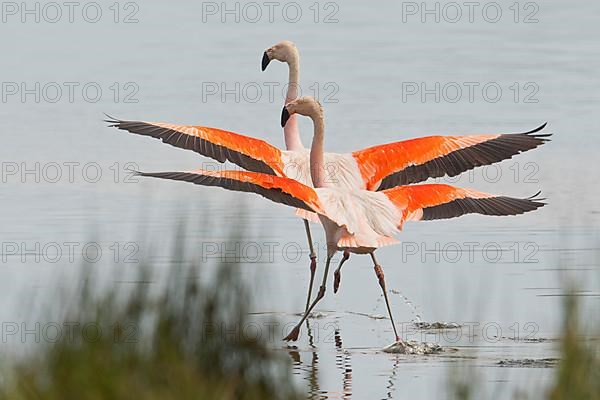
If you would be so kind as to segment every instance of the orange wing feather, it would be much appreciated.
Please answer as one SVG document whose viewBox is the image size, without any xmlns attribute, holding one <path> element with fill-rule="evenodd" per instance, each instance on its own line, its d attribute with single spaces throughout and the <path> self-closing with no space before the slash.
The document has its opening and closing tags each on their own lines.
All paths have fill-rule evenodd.
<svg viewBox="0 0 600 400">
<path fill-rule="evenodd" d="M 352 153 L 359 166 L 360 172 L 368 190 L 384 190 L 395 186 L 421 182 L 430 178 L 440 177 L 445 175 L 454 176 L 478 166 L 487 165 L 507 159 L 521 152 L 532 149 L 544 143 L 551 134 L 535 134 L 545 127 L 546 123 L 536 129 L 523 133 L 458 136 L 430 136 L 376 146 Z"/>
<path fill-rule="evenodd" d="M 222 171 L 195 170 L 186 172 L 165 172 L 147 173 L 139 172 L 138 175 L 173 180 L 185 181 L 204 186 L 217 186 L 230 190 L 256 193 L 275 202 L 288 205 L 317 213 L 323 213 L 318 196 L 315 190 L 293 179 L 266 174 L 247 171 L 228 170 Z"/>
<path fill-rule="evenodd" d="M 539 193 L 529 198 L 523 199 L 494 195 L 444 184 L 420 184 L 422 185 L 401 186 L 382 191 L 402 213 L 402 223 L 407 220 L 427 220 L 451 218 L 470 213 L 499 216 L 516 215 L 535 210 L 545 205 L 540 198 L 535 198 Z"/>
<path fill-rule="evenodd" d="M 497 137 L 498 135 L 487 135 L 483 136 L 476 136 L 467 141 L 461 140 L 461 137 L 430 136 L 376 146 L 352 153 L 354 157 L 357 160 L 361 174 L 367 185 L 367 190 L 374 190 L 382 180 L 392 173 L 400 171 L 412 165 L 421 165 L 436 158 L 444 156 L 452 152 L 467 146 L 483 142 Z"/>
<path fill-rule="evenodd" d="M 155 122 L 133 121 L 126 121 L 114 119 L 106 120 L 111 126 L 137 134 L 154 137 L 176 147 L 188 149 L 221 162 L 229 161 L 247 170 L 275 175 L 283 176 L 284 165 L 281 156 L 281 150 L 262 140 L 215 128 L 200 126 L 179 125 Z"/>
</svg>

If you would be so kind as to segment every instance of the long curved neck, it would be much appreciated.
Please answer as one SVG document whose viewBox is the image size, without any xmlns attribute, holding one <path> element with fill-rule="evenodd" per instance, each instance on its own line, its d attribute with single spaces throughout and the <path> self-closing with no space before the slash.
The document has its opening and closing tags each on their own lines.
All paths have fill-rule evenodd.
<svg viewBox="0 0 600 400">
<path fill-rule="evenodd" d="M 288 85 L 285 102 L 286 105 L 298 97 L 299 81 L 299 56 L 297 52 L 294 52 L 292 57 L 287 62 L 289 69 Z M 304 149 L 300 136 L 297 119 L 296 115 L 292 115 L 284 128 L 284 137 L 287 150 L 295 151 L 299 151 Z"/>
<path fill-rule="evenodd" d="M 314 127 L 314 133 L 310 155 L 310 170 L 312 182 L 315 188 L 325 187 L 325 177 L 324 148 L 324 120 L 322 115 L 312 116 Z"/>
<path fill-rule="evenodd" d="M 297 52 L 294 52 L 293 54 L 287 62 L 289 68 L 288 77 L 288 85 L 285 102 L 286 104 L 292 101 L 298 97 L 299 75 L 299 56 Z"/>
</svg>

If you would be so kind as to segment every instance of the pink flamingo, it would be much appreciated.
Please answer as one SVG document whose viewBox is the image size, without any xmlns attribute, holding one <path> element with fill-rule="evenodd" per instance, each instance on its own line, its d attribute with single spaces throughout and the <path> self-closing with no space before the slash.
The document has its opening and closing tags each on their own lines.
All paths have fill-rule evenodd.
<svg viewBox="0 0 600 400">
<path fill-rule="evenodd" d="M 550 134 L 538 134 L 547 125 L 544 124 L 536 129 L 522 133 L 469 135 L 465 136 L 429 136 L 375 146 L 350 153 L 323 153 L 324 162 L 328 169 L 328 183 L 335 187 L 360 190 L 379 191 L 402 185 L 422 182 L 430 178 L 454 176 L 478 166 L 493 164 L 542 145 Z M 297 129 L 291 133 L 286 132 L 286 142 L 295 150 L 281 150 L 262 140 L 228 131 L 204 126 L 178 125 L 168 123 L 120 120 L 108 117 L 109 126 L 158 139 L 173 146 L 194 151 L 222 163 L 229 161 L 248 171 L 263 173 L 275 176 L 291 178 L 311 187 L 309 150 L 294 147 L 300 143 Z M 310 248 L 310 279 L 305 310 L 308 309 L 316 270 L 316 259 L 308 220 L 318 221 L 316 214 L 303 208 L 298 208 L 295 213 L 303 219 Z M 336 270 L 334 292 L 338 289 L 341 266 L 348 258 L 348 252 L 344 252 L 344 256 Z"/>
<path fill-rule="evenodd" d="M 299 181 L 283 176 L 247 171 L 206 171 L 138 173 L 142 176 L 184 181 L 207 186 L 217 186 L 231 190 L 257 193 L 270 200 L 317 214 L 325 230 L 327 245 L 327 256 L 322 282 L 317 295 L 305 311 L 300 321 L 283 340 L 297 341 L 301 325 L 319 301 L 324 297 L 331 259 L 337 251 L 348 251 L 358 254 L 369 254 L 374 264 L 374 270 L 383 293 L 392 326 L 397 342 L 402 342 L 397 332 L 387 294 L 383 270 L 376 260 L 374 253 L 377 248 L 399 242 L 393 236 L 401 229 L 405 221 L 451 218 L 470 213 L 489 215 L 516 215 L 535 210 L 545 204 L 534 196 L 526 199 L 497 196 L 443 184 L 425 184 L 409 186 L 399 186 L 375 192 L 364 189 L 348 189 L 328 182 L 326 178 L 326 159 L 324 151 L 324 124 L 323 111 L 319 103 L 311 97 L 301 97 L 289 103 L 282 111 L 282 126 L 286 123 L 291 115 L 298 114 L 310 117 L 315 128 L 310 153 L 310 175 L 314 188 Z"/>
<path fill-rule="evenodd" d="M 431 136 L 384 144 L 345 154 L 324 153 L 325 163 L 328 167 L 330 184 L 343 188 L 376 191 L 418 182 L 446 175 L 455 176 L 474 167 L 492 164 L 537 147 L 545 142 L 550 134 L 538 134 L 547 124 L 528 132 L 507 134 L 486 134 L 462 136 Z M 127 121 L 110 118 L 106 121 L 112 126 L 137 134 L 154 137 L 174 146 L 191 150 L 221 162 L 230 161 L 247 170 L 292 178 L 311 187 L 309 152 L 302 144 L 295 114 L 291 116 L 284 128 L 285 152 L 262 140 L 219 129 L 201 126 L 177 125 L 157 122 Z M 297 98 L 299 83 L 299 54 L 295 45 L 287 40 L 268 48 L 263 54 L 262 69 L 265 70 L 270 61 L 274 59 L 289 64 L 289 76 L 285 104 Z M 309 307 L 316 269 L 316 256 L 308 220 L 318 222 L 317 214 L 298 208 L 295 213 L 303 219 L 310 252 L 310 278 L 305 309 Z M 341 276 L 341 267 L 350 256 L 346 250 L 335 273 L 334 293 L 338 289 Z"/>
</svg>

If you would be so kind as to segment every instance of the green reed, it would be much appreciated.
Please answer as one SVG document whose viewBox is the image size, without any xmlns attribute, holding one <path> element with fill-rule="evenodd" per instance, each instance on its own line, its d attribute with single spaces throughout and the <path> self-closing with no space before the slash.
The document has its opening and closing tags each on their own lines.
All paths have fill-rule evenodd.
<svg viewBox="0 0 600 400">
<path fill-rule="evenodd" d="M 81 332 L 48 345 L 4 369 L 0 389 L 0 399 L 76 399 L 80 400 L 105 399 L 290 399 L 299 397 L 291 381 L 289 357 L 268 347 L 264 340 L 231 333 L 232 327 L 243 327 L 247 322 L 247 314 L 250 295 L 240 279 L 234 264 L 219 263 L 214 279 L 197 279 L 202 272 L 202 264 L 185 259 L 183 245 L 174 250 L 174 261 L 168 272 L 168 283 L 157 291 L 155 285 L 137 284 L 131 293 L 125 294 L 113 289 L 99 295 L 92 295 L 90 268 L 84 268 L 83 284 L 72 301 L 73 309 L 66 319 L 71 323 L 76 320 L 80 326 L 93 322 L 96 326 L 111 327 L 96 340 L 85 340 Z M 147 282 L 156 268 L 147 265 L 139 269 L 139 282 Z M 226 327 L 230 333 L 222 334 L 218 327 Z M 184 239 L 174 243 L 185 243 Z"/>
</svg>

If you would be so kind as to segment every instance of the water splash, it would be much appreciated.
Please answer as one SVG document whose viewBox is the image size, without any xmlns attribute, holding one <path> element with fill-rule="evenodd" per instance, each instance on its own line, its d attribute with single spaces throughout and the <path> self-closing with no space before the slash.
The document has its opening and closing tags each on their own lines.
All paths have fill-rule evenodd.
<svg viewBox="0 0 600 400">
<path fill-rule="evenodd" d="M 421 321 L 417 322 L 414 322 L 414 326 L 418 329 L 423 330 L 437 330 L 454 329 L 458 329 L 462 327 L 461 325 L 453 322 L 426 322 Z"/>
<path fill-rule="evenodd" d="M 403 341 L 399 341 L 382 349 L 384 352 L 389 353 L 405 354 L 416 355 L 423 355 L 438 354 L 443 352 L 444 350 L 439 344 L 435 343 L 422 342 L 410 341 L 409 342 Z"/>
<path fill-rule="evenodd" d="M 417 306 L 405 295 L 400 291 L 396 289 L 392 289 L 389 291 L 393 294 L 400 295 L 404 302 L 410 309 L 412 314 L 413 314 L 413 319 L 410 321 L 416 324 L 423 322 L 422 321 L 422 317 L 420 311 L 419 311 Z"/>
<path fill-rule="evenodd" d="M 509 359 L 498 361 L 497 365 L 502 367 L 525 368 L 550 368 L 555 367 L 559 360 L 558 358 L 553 358 L 529 359 Z"/>
</svg>

